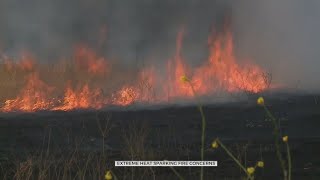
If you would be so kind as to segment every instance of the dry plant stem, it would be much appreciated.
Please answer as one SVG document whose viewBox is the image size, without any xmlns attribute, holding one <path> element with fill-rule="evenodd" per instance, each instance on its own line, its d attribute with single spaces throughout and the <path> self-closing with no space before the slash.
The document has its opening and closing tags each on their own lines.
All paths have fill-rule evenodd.
<svg viewBox="0 0 320 180">
<path fill-rule="evenodd" d="M 291 157 L 289 144 L 290 143 L 286 142 L 287 153 L 288 163 L 288 180 L 291 180 L 291 170 L 292 168 Z"/>
<path fill-rule="evenodd" d="M 51 128 L 50 126 L 49 132 L 49 136 L 48 139 L 49 137 L 48 142 L 47 149 L 46 156 L 49 156 L 50 145 L 51 137 Z"/>
<path fill-rule="evenodd" d="M 285 165 L 285 163 L 281 154 L 280 149 L 279 141 L 280 137 L 279 132 L 279 128 L 277 124 L 276 120 L 271 113 L 264 104 L 263 106 L 267 114 L 272 120 L 274 127 L 274 129 L 275 143 L 277 156 L 280 162 L 282 170 L 283 170 L 284 179 L 286 180 L 289 178 L 287 178 L 288 176 L 287 171 Z"/>
<path fill-rule="evenodd" d="M 114 179 L 117 180 L 118 180 L 118 179 L 114 172 L 112 170 L 111 173 L 112 174 Z"/>
<path fill-rule="evenodd" d="M 150 170 L 152 174 L 154 180 L 156 179 L 154 169 L 153 171 L 152 167 L 150 167 Z"/>
<path fill-rule="evenodd" d="M 203 106 L 199 105 L 199 110 L 201 114 L 202 120 L 202 128 L 201 143 L 201 159 L 203 162 L 204 158 L 204 150 L 205 136 L 206 122 L 202 107 Z M 203 180 L 203 166 L 201 166 L 201 180 Z"/>
<path fill-rule="evenodd" d="M 217 142 L 225 151 L 237 164 L 246 174 L 247 175 L 247 179 L 252 180 L 254 180 L 254 175 L 250 175 L 247 171 L 246 169 L 235 156 L 231 153 L 221 141 L 217 138 L 216 140 Z"/>
<path fill-rule="evenodd" d="M 180 180 L 184 180 L 184 179 L 174 168 L 170 166 L 170 170 L 171 168 L 172 170 L 175 174 Z"/>
<path fill-rule="evenodd" d="M 97 121 L 98 127 L 102 136 L 102 148 L 103 158 L 105 158 L 105 140 L 110 130 L 109 123 L 110 117 L 108 116 L 106 120 L 107 120 L 107 121 L 104 128 L 102 126 L 100 122 L 100 120 L 97 116 Z"/>
<path fill-rule="evenodd" d="M 205 160 L 204 159 L 204 151 L 205 135 L 206 125 L 206 121 L 202 106 L 199 102 L 198 104 L 198 108 L 200 112 L 202 121 L 202 126 L 201 143 L 201 161 Z M 189 84 L 195 97 L 197 97 L 196 93 L 193 86 L 189 80 L 188 82 Z M 200 179 L 203 180 L 203 166 L 201 166 Z"/>
<path fill-rule="evenodd" d="M 216 139 L 217 142 L 225 151 L 237 164 L 248 176 L 246 168 L 242 165 L 238 159 L 231 153 L 219 139 Z"/>
</svg>

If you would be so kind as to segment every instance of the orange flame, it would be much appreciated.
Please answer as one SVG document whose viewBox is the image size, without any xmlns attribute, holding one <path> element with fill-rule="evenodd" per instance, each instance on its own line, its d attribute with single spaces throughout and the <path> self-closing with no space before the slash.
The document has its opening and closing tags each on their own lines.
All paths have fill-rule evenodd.
<svg viewBox="0 0 320 180">
<path fill-rule="evenodd" d="M 108 65 L 105 59 L 101 57 L 98 57 L 96 53 L 94 51 L 83 45 L 80 45 L 76 48 L 75 53 L 75 61 L 78 68 L 84 70 L 88 72 L 88 73 L 101 75 L 107 72 L 108 70 Z"/>
<path fill-rule="evenodd" d="M 183 59 L 181 54 L 182 44 L 184 33 L 184 29 L 182 29 L 178 34 L 176 42 L 176 51 L 174 59 L 174 62 L 170 61 L 168 61 L 167 68 L 167 72 L 168 70 L 169 77 L 167 85 L 169 87 L 167 92 L 169 97 L 174 97 L 172 98 L 178 97 L 182 97 L 186 96 L 189 97 L 194 95 L 190 86 L 185 84 L 182 84 L 180 80 L 181 76 L 188 74 L 189 70 Z"/>
<path fill-rule="evenodd" d="M 115 105 L 126 106 L 132 104 L 136 101 L 139 96 L 138 92 L 132 87 L 123 87 L 123 88 L 116 92 L 113 96 L 113 104 Z"/>
<path fill-rule="evenodd" d="M 35 58 L 29 53 L 28 52 L 24 52 L 20 61 L 18 65 L 21 69 L 26 71 L 30 71 L 34 69 L 35 62 Z"/>
<path fill-rule="evenodd" d="M 237 62 L 233 53 L 233 40 L 231 32 L 227 32 L 225 36 L 218 36 L 217 40 L 212 37 L 209 38 L 210 53 L 208 63 L 200 67 L 195 71 L 194 80 L 200 84 L 198 91 L 203 94 L 216 90 L 223 89 L 232 92 L 243 90 L 245 91 L 257 93 L 267 88 L 267 84 L 263 76 L 263 70 L 257 66 L 253 65 L 240 66 Z"/>
<path fill-rule="evenodd" d="M 64 100 L 63 101 L 63 105 L 54 108 L 51 110 L 61 110 L 66 111 L 76 109 L 85 109 L 89 108 L 96 109 L 100 109 L 103 105 L 104 103 L 102 93 L 103 92 L 98 89 L 90 90 L 88 84 L 87 84 L 77 91 L 73 90 L 70 86 L 68 86 L 65 92 Z"/>
<path fill-rule="evenodd" d="M 31 112 L 41 110 L 45 110 L 49 109 L 54 105 L 52 101 L 47 98 L 47 95 L 51 93 L 53 89 L 54 88 L 50 87 L 40 80 L 38 74 L 34 73 L 28 77 L 26 86 L 24 88 L 15 99 L 10 100 L 6 100 L 5 103 L 4 107 L 1 109 L 5 112 L 14 111 L 18 111 L 18 110 L 22 111 Z"/>
<path fill-rule="evenodd" d="M 190 99 L 194 98 L 194 91 L 200 96 L 207 95 L 211 95 L 219 91 L 234 92 L 238 92 L 245 91 L 253 93 L 257 93 L 267 89 L 270 84 L 264 77 L 265 72 L 258 66 L 249 63 L 244 65 L 240 64 L 236 58 L 233 51 L 233 39 L 231 31 L 227 31 L 223 34 L 215 34 L 208 38 L 209 48 L 209 56 L 206 62 L 199 66 L 194 68 L 189 67 L 182 55 L 182 50 L 184 29 L 178 32 L 176 43 L 176 50 L 173 58 L 168 61 L 166 75 L 157 73 L 154 66 L 147 67 L 138 72 L 135 80 L 129 83 L 124 83 L 114 87 L 114 77 L 111 76 L 114 71 L 105 58 L 99 56 L 91 49 L 83 45 L 77 47 L 74 54 L 75 66 L 65 70 L 55 72 L 70 74 L 74 72 L 85 73 L 72 83 L 79 85 L 74 89 L 70 84 L 65 88 L 64 95 L 53 93 L 54 89 L 39 79 L 39 73 L 36 68 L 34 58 L 29 54 L 24 54 L 19 63 L 14 63 L 5 58 L 4 65 L 8 70 L 22 69 L 24 74 L 29 74 L 25 85 L 16 98 L 6 100 L 1 110 L 5 112 L 16 111 L 23 111 L 32 112 L 42 110 L 60 110 L 67 111 L 75 109 L 99 109 L 105 106 L 111 105 L 126 106 L 139 102 L 146 103 L 156 103 L 169 101 L 184 98 Z M 185 75 L 189 77 L 191 83 L 182 83 L 180 78 Z M 98 83 L 94 82 L 94 77 L 100 80 Z M 71 81 L 72 77 L 68 76 L 66 80 Z M 124 76 L 125 72 L 119 75 Z M 104 81 L 108 78 L 108 83 Z"/>
</svg>

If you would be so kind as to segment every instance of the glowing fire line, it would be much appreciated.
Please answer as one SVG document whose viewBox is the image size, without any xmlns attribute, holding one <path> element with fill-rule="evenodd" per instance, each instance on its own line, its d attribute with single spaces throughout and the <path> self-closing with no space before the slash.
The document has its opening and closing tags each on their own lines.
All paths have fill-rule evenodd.
<svg viewBox="0 0 320 180">
<path fill-rule="evenodd" d="M 22 60 L 18 63 L 14 63 L 9 60 L 5 60 L 6 71 L 11 72 L 15 71 L 32 72 L 27 78 L 25 86 L 18 94 L 16 98 L 5 100 L 4 105 L 0 110 L 4 112 L 17 111 L 23 111 L 32 112 L 42 110 L 58 110 L 67 111 L 75 109 L 99 109 L 108 105 L 128 106 L 136 102 L 154 103 L 165 102 L 171 99 L 182 98 L 193 98 L 193 93 L 191 87 L 180 82 L 180 77 L 187 74 L 189 77 L 195 91 L 200 95 L 209 95 L 221 90 L 231 92 L 247 91 L 248 92 L 257 93 L 267 89 L 270 85 L 264 76 L 265 72 L 258 66 L 251 64 L 242 66 L 238 64 L 233 52 L 233 42 L 232 33 L 228 31 L 224 35 L 212 36 L 209 37 L 209 54 L 208 61 L 196 68 L 189 68 L 182 57 L 181 49 L 184 32 L 180 31 L 177 37 L 176 46 L 176 52 L 174 58 L 167 62 L 167 78 L 156 73 L 154 67 L 148 67 L 141 70 L 134 84 L 124 84 L 119 88 L 111 93 L 106 94 L 102 88 L 96 87 L 91 87 L 88 83 L 84 83 L 77 88 L 73 88 L 70 84 L 66 86 L 63 97 L 56 96 L 54 93 L 56 89 L 47 85 L 40 77 L 35 66 L 34 58 L 29 58 L 32 56 L 23 56 Z M 89 83 L 91 75 L 95 75 L 95 77 L 107 77 L 112 70 L 111 65 L 105 59 L 100 57 L 92 50 L 84 46 L 80 46 L 76 48 L 74 59 L 76 64 L 75 68 L 86 73 Z"/>
</svg>

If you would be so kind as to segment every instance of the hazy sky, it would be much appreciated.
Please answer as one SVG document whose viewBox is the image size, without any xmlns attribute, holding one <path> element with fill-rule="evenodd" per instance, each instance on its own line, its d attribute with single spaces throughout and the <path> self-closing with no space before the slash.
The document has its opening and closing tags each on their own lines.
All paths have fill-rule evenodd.
<svg viewBox="0 0 320 180">
<path fill-rule="evenodd" d="M 207 58 L 207 38 L 213 28 L 218 31 L 226 15 L 231 15 L 237 55 L 241 57 L 250 57 L 258 64 L 272 72 L 275 81 L 283 82 L 292 86 L 301 86 L 307 89 L 320 87 L 320 50 L 320 37 L 318 33 L 320 29 L 320 0 L 314 0 L 198 0 L 67 0 L 0 0 L 0 41 L 1 49 L 7 53 L 14 55 L 24 49 L 34 52 L 41 60 L 52 59 L 71 52 L 74 45 L 80 42 L 84 42 L 97 49 L 100 53 L 124 62 L 133 64 L 145 62 L 152 59 L 153 63 L 162 63 L 174 54 L 175 39 L 178 31 L 182 28 L 186 30 L 183 48 L 183 53 L 188 62 L 197 65 Z M 102 28 L 106 26 L 106 42 L 100 43 Z"/>
<path fill-rule="evenodd" d="M 320 38 L 319 34 L 320 30 L 320 0 L 308 0 L 304 1 L 298 0 L 240 0 L 238 1 L 231 1 L 233 12 L 233 20 L 238 44 L 239 52 L 248 56 L 254 57 L 256 62 L 268 68 L 272 72 L 277 80 L 290 84 L 292 86 L 296 85 L 308 89 L 319 89 L 320 85 Z"/>
</svg>

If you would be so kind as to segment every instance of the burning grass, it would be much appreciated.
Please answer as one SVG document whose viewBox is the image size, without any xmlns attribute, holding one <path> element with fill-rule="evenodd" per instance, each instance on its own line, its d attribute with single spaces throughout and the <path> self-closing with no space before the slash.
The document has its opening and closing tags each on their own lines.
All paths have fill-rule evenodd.
<svg viewBox="0 0 320 180">
<path fill-rule="evenodd" d="M 4 103 L 0 111 L 7 112 L 17 111 L 34 112 L 43 110 L 56 111 L 67 111 L 75 109 L 100 109 L 108 105 L 127 106 L 136 103 L 146 103 L 153 104 L 174 101 L 180 98 L 197 101 L 197 97 L 212 95 L 220 91 L 231 92 L 241 92 L 258 93 L 268 89 L 271 83 L 264 70 L 258 66 L 250 63 L 243 65 L 238 62 L 233 51 L 233 39 L 230 31 L 220 34 L 216 34 L 209 37 L 209 57 L 202 65 L 192 68 L 185 62 L 181 52 L 184 31 L 179 31 L 176 42 L 176 52 L 172 59 L 167 61 L 166 76 L 156 71 L 155 67 L 151 66 L 140 69 L 129 69 L 100 56 L 91 49 L 83 45 L 76 47 L 71 61 L 62 61 L 55 65 L 37 64 L 35 58 L 29 54 L 24 55 L 16 61 L 3 56 L 3 63 L 0 67 L 2 82 L 2 91 L 0 99 Z M 108 166 L 104 163 L 108 161 L 106 154 L 105 143 L 109 130 L 108 124 L 103 127 L 98 120 L 99 130 L 102 135 L 102 154 L 88 154 L 83 157 L 77 150 L 71 151 L 70 157 L 56 162 L 57 155 L 49 155 L 49 141 L 46 156 L 42 152 L 34 157 L 29 157 L 24 161 L 13 166 L 13 171 L 9 173 L 8 177 L 13 177 L 17 179 L 46 179 L 50 178 L 57 179 L 69 179 L 73 178 L 84 179 L 92 177 L 100 180 Z M 123 137 L 126 147 L 123 152 L 124 156 L 133 160 L 140 159 L 152 159 L 162 155 L 156 152 L 145 148 L 147 132 L 143 129 L 138 129 Z M 201 105 L 198 105 L 202 117 L 201 151 L 200 159 L 204 161 L 205 147 L 205 138 L 206 120 Z M 148 177 L 155 177 L 155 171 L 151 168 L 147 172 L 141 169 L 138 173 L 150 173 Z M 243 166 L 249 178 L 253 175 L 253 171 L 246 170 Z M 200 179 L 204 179 L 204 168 L 201 168 Z M 131 169 L 130 178 L 134 179 L 135 172 Z M 181 179 L 182 178 L 176 170 L 172 169 Z M 184 77 L 180 77 L 186 74 L 189 78 Z M 112 174 L 110 170 L 108 177 Z M 223 146 L 220 140 L 219 145 Z"/>
<path fill-rule="evenodd" d="M 59 63 L 50 65 L 46 64 L 38 64 L 36 58 L 29 53 L 23 54 L 20 58 L 13 60 L 5 56 L 2 58 L 3 62 L 0 67 L 1 79 L 1 95 L 0 99 L 3 104 L 1 110 L 5 112 L 16 111 L 20 111 L 33 112 L 43 110 L 61 110 L 66 111 L 76 109 L 99 109 L 106 106 L 111 105 L 127 106 L 136 103 L 145 103 L 152 104 L 173 102 L 178 99 L 193 100 L 194 98 L 191 87 L 180 83 L 180 77 L 186 73 L 189 77 L 194 89 L 199 96 L 204 96 L 213 95 L 221 91 L 228 92 L 243 92 L 256 93 L 269 89 L 271 81 L 267 74 L 262 68 L 246 60 L 247 64 L 240 64 L 236 58 L 233 51 L 233 41 L 232 34 L 227 28 L 225 33 L 211 35 L 208 39 L 209 55 L 207 60 L 200 66 L 191 68 L 185 61 L 181 52 L 183 41 L 184 31 L 179 31 L 176 42 L 176 52 L 174 56 L 168 60 L 165 72 L 157 71 L 162 68 L 157 68 L 153 66 L 149 66 L 139 69 L 135 69 L 129 68 L 111 61 L 106 58 L 101 56 L 93 50 L 83 44 L 76 47 L 71 60 L 61 60 Z"/>
</svg>

